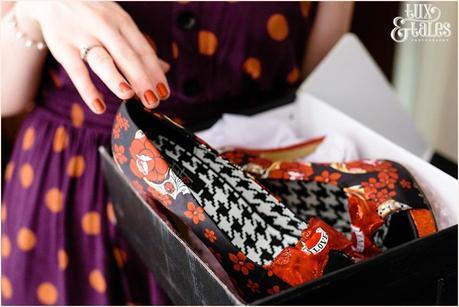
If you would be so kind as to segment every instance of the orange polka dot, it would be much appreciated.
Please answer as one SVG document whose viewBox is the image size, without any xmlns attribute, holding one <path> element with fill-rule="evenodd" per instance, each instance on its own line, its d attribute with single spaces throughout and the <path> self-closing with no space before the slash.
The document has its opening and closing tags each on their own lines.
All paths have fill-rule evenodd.
<svg viewBox="0 0 459 307">
<path fill-rule="evenodd" d="M 65 128 L 63 126 L 59 126 L 56 130 L 54 135 L 53 142 L 53 151 L 55 152 L 59 152 L 61 151 L 67 146 L 68 142 L 68 135 Z"/>
<path fill-rule="evenodd" d="M 101 227 L 100 215 L 96 212 L 89 212 L 85 214 L 84 215 L 82 219 L 82 228 L 85 234 L 90 235 L 97 235 L 100 233 Z"/>
<path fill-rule="evenodd" d="M 35 247 L 37 240 L 35 235 L 30 229 L 23 227 L 19 230 L 16 242 L 19 248 L 24 251 L 28 251 L 32 250 Z"/>
<path fill-rule="evenodd" d="M 291 84 L 292 84 L 298 81 L 300 73 L 299 69 L 296 67 L 294 68 L 293 68 L 291 72 L 288 74 L 287 78 L 287 82 Z"/>
<path fill-rule="evenodd" d="M 61 249 L 59 249 L 58 252 L 58 265 L 59 269 L 63 271 L 64 270 L 67 268 L 68 264 L 68 256 L 65 250 Z"/>
<path fill-rule="evenodd" d="M 32 166 L 28 163 L 26 163 L 22 165 L 20 169 L 20 182 L 22 187 L 24 188 L 28 188 L 32 184 L 34 177 L 34 172 Z"/>
<path fill-rule="evenodd" d="M 73 103 L 71 109 L 71 119 L 73 126 L 77 127 L 78 128 L 82 126 L 84 122 L 84 119 L 85 117 L 83 108 L 77 103 Z"/>
<path fill-rule="evenodd" d="M 300 3 L 300 7 L 301 13 L 303 16 L 303 17 L 307 17 L 309 14 L 311 6 L 311 2 L 305 1 L 301 1 Z"/>
<path fill-rule="evenodd" d="M 1 279 L 1 285 L 2 297 L 5 299 L 11 299 L 13 295 L 13 291 L 12 286 L 10 281 L 6 276 L 2 276 Z"/>
<path fill-rule="evenodd" d="M 198 36 L 198 42 L 199 50 L 200 54 L 204 55 L 209 56 L 213 55 L 216 51 L 218 46 L 218 40 L 215 34 L 209 31 L 199 31 Z"/>
<path fill-rule="evenodd" d="M 25 151 L 29 150 L 33 145 L 35 140 L 35 130 L 33 127 L 29 127 L 25 132 L 23 138 L 22 149 Z"/>
<path fill-rule="evenodd" d="M 107 216 L 109 220 L 112 224 L 116 224 L 116 216 L 114 211 L 113 204 L 110 202 L 108 202 L 107 205 Z"/>
<path fill-rule="evenodd" d="M 102 273 L 98 270 L 94 270 L 90 272 L 89 277 L 89 282 L 92 288 L 96 290 L 96 291 L 100 293 L 104 293 L 106 290 L 106 284 L 105 279 Z"/>
<path fill-rule="evenodd" d="M 1 206 L 1 221 L 4 222 L 6 221 L 7 213 L 7 209 L 5 203 L 3 202 Z"/>
<path fill-rule="evenodd" d="M 85 162 L 84 157 L 80 155 L 81 156 L 75 156 L 71 158 L 70 159 L 67 166 L 67 174 L 72 177 L 79 177 L 84 173 L 85 167 Z"/>
<path fill-rule="evenodd" d="M 37 289 L 37 297 L 40 303 L 46 305 L 52 305 L 56 304 L 58 297 L 58 291 L 57 289 L 52 283 L 48 282 L 44 282 L 39 285 Z"/>
<path fill-rule="evenodd" d="M 149 44 L 156 53 L 157 51 L 157 46 L 155 42 L 148 34 L 144 33 L 143 33 L 145 37 Z"/>
<path fill-rule="evenodd" d="M 9 181 L 12 177 L 14 170 L 15 165 L 14 162 L 9 162 L 6 167 L 5 172 L 5 181 Z"/>
<path fill-rule="evenodd" d="M 173 59 L 177 59 L 179 55 L 179 51 L 177 43 L 173 42 L 172 43 L 172 55 Z"/>
<path fill-rule="evenodd" d="M 257 79 L 260 77 L 261 73 L 261 65 L 260 61 L 256 58 L 251 57 L 247 59 L 246 59 L 243 64 L 243 68 L 244 72 L 251 76 L 253 79 Z"/>
<path fill-rule="evenodd" d="M 57 188 L 50 188 L 45 195 L 45 203 L 47 207 L 51 212 L 56 213 L 60 212 L 62 210 L 63 206 L 63 193 Z"/>
<path fill-rule="evenodd" d="M 127 253 L 123 250 L 119 248 L 114 248 L 113 252 L 114 254 L 115 260 L 119 268 L 121 268 L 123 267 L 127 260 Z"/>
<path fill-rule="evenodd" d="M 288 24 L 286 18 L 281 14 L 274 14 L 268 19 L 267 26 L 267 31 L 271 38 L 277 41 L 282 41 L 287 38 L 288 34 Z"/>
<path fill-rule="evenodd" d="M 11 244 L 8 236 L 6 235 L 2 235 L 1 242 L 1 252 L 2 258 L 6 258 L 10 255 L 11 249 Z"/>
</svg>

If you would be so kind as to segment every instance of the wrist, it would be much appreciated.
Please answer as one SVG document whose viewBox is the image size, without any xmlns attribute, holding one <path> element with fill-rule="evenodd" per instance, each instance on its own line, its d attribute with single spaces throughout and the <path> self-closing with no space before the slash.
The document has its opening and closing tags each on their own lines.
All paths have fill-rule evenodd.
<svg viewBox="0 0 459 307">
<path fill-rule="evenodd" d="M 44 41 L 43 36 L 40 24 L 39 25 L 38 18 L 33 14 L 37 11 L 38 7 L 33 7 L 34 5 L 33 1 L 18 1 L 15 7 L 12 11 L 16 18 L 17 23 L 17 27 L 26 35 L 32 39 L 36 41 Z"/>
</svg>

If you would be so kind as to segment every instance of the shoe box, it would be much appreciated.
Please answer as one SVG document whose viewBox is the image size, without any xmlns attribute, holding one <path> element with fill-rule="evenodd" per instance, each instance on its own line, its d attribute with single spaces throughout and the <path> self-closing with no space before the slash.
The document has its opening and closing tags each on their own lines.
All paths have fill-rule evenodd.
<svg viewBox="0 0 459 307">
<path fill-rule="evenodd" d="M 298 128 L 321 135 L 338 130 L 354 141 L 362 158 L 387 159 L 401 163 L 413 174 L 431 203 L 440 230 L 435 234 L 408 242 L 369 259 L 329 273 L 316 280 L 255 301 L 245 301 L 223 281 L 216 274 L 188 243 L 173 218 L 160 208 L 153 208 L 141 199 L 115 164 L 108 148 L 101 147 L 100 151 L 106 179 L 114 207 L 118 225 L 126 238 L 151 271 L 174 303 L 180 305 L 393 305 L 429 305 L 438 304 L 457 305 L 457 221 L 459 213 L 457 180 L 436 168 L 424 160 L 430 149 L 418 138 L 413 128 L 406 124 L 400 125 L 400 129 L 405 129 L 405 143 L 393 130 L 404 115 L 384 119 L 391 129 L 377 127 L 378 123 L 369 124 L 362 120 L 363 113 L 353 116 L 352 111 L 344 109 L 334 103 L 328 103 L 316 97 L 321 95 L 320 89 L 309 86 L 306 81 L 297 92 L 282 95 L 257 107 L 241 111 L 242 114 L 254 116 L 267 120 L 272 117 L 294 121 Z M 186 128 L 196 132 L 210 127 L 218 119 Z M 325 70 L 320 64 L 317 70 Z M 364 106 L 369 113 L 371 108 Z M 325 75 L 323 82 L 328 81 Z M 388 112 L 382 109 L 380 113 Z"/>
</svg>

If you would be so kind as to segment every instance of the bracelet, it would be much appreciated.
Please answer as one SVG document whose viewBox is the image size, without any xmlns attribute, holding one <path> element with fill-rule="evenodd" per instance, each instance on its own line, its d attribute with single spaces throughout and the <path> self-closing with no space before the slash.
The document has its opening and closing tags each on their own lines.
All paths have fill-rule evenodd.
<svg viewBox="0 0 459 307">
<path fill-rule="evenodd" d="M 15 35 L 18 40 L 24 40 L 25 46 L 25 47 L 29 48 L 34 47 L 38 50 L 42 50 L 46 48 L 46 45 L 44 41 L 36 41 L 27 36 L 26 34 L 19 29 L 17 20 L 15 14 L 11 14 L 9 19 L 8 22 L 8 26 L 15 31 Z"/>
</svg>

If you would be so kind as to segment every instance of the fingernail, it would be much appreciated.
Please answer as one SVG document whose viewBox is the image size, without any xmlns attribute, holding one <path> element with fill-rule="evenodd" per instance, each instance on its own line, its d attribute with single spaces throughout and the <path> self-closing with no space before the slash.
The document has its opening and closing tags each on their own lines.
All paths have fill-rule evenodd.
<svg viewBox="0 0 459 307">
<path fill-rule="evenodd" d="M 122 82 L 119 84 L 119 88 L 122 93 L 124 93 L 132 90 L 132 89 L 126 82 Z"/>
<path fill-rule="evenodd" d="M 95 110 L 99 113 L 103 113 L 105 110 L 105 104 L 98 98 L 94 100 L 93 105 Z"/>
<path fill-rule="evenodd" d="M 156 87 L 158 93 L 160 98 L 163 99 L 167 97 L 168 95 L 168 91 L 166 87 L 163 83 L 158 83 Z"/>
<path fill-rule="evenodd" d="M 157 105 L 158 100 L 155 94 L 150 90 L 148 90 L 144 92 L 144 97 L 147 102 L 147 104 L 153 107 Z"/>
</svg>

